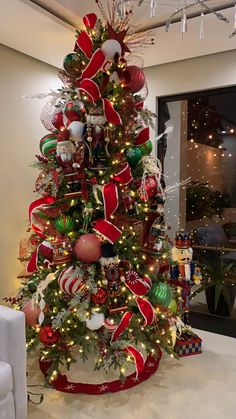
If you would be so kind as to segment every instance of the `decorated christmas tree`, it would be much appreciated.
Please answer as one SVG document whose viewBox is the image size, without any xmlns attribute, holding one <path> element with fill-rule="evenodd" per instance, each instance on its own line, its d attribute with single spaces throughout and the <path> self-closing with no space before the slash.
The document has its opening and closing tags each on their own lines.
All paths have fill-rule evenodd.
<svg viewBox="0 0 236 419">
<path fill-rule="evenodd" d="M 132 63 L 132 53 L 142 41 L 144 46 L 153 42 L 148 34 L 134 34 L 128 26 L 131 13 L 127 12 L 121 20 L 115 13 L 115 7 L 106 14 L 101 4 L 97 2 L 104 20 L 103 24 L 93 12 L 83 18 L 85 28 L 77 32 L 74 51 L 66 56 L 59 76 L 63 84 L 57 95 L 43 110 L 41 119 L 48 132 L 39 142 L 40 153 L 34 166 L 41 170 L 35 185 L 36 200 L 29 205 L 30 237 L 21 241 L 20 258 L 25 264 L 25 271 L 21 274 L 22 286 L 15 301 L 26 315 L 28 351 L 40 348 L 40 366 L 50 384 L 59 390 L 99 394 L 128 388 L 146 379 L 156 371 L 162 350 L 175 357 L 173 348 L 181 310 L 181 295 L 170 286 L 169 245 L 164 217 L 165 189 L 159 161 L 151 156 L 152 144 L 149 137 L 155 115 L 144 107 L 147 89 L 143 70 Z M 91 353 L 95 356 L 94 370 L 116 368 L 119 372 L 117 381 L 100 386 L 70 383 L 61 372 L 63 365 L 68 367 L 80 357 L 84 361 Z M 133 362 L 134 372 L 126 378 L 126 371 Z"/>
</svg>

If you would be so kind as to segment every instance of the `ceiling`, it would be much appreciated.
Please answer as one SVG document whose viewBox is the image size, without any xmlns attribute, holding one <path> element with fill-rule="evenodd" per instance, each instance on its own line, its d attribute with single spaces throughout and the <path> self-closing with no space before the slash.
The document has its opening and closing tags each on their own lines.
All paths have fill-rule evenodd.
<svg viewBox="0 0 236 419">
<path fill-rule="evenodd" d="M 96 11 L 96 5 L 94 0 L 8 0 L 0 1 L 0 43 L 57 67 L 61 67 L 64 56 L 73 50 L 74 44 L 74 28 L 82 26 L 82 16 L 89 12 Z M 231 20 L 229 24 L 224 23 L 211 14 L 204 16 L 205 37 L 202 41 L 199 37 L 199 12 L 197 17 L 192 18 L 188 26 L 188 32 L 182 41 L 180 35 L 180 22 L 172 23 L 169 33 L 165 32 L 165 27 L 161 26 L 153 29 L 153 35 L 156 39 L 154 47 L 144 49 L 142 58 L 144 66 L 151 66 L 234 49 L 236 48 L 236 36 L 229 40 L 229 35 L 233 30 L 234 7 L 224 9 L 223 14 Z M 149 18 L 149 7 L 146 2 L 142 7 L 135 9 L 134 18 L 134 23 L 144 26 L 150 25 L 150 21 L 154 22 L 151 26 L 159 26 L 169 15 L 171 6 L 159 6 L 157 17 L 153 20 Z M 232 1 L 207 0 L 207 4 L 217 6 L 221 5 L 232 4 Z M 166 4 L 176 5 L 181 3 L 185 0 L 157 0 Z M 189 3 L 194 0 L 186 0 Z"/>
<path fill-rule="evenodd" d="M 135 8 L 135 12 L 131 23 L 137 24 L 142 28 L 153 28 L 164 25 L 168 19 L 177 9 L 182 7 L 186 4 L 187 6 L 193 3 L 193 0 L 156 0 L 157 3 L 156 16 L 150 19 L 150 0 L 144 0 L 140 7 L 137 7 L 137 0 L 129 0 L 129 4 Z M 95 0 L 89 0 L 30 0 L 34 3 L 39 5 L 48 11 L 76 28 L 79 28 L 81 24 L 81 17 L 92 10 L 96 9 Z M 225 8 L 234 6 L 235 2 L 234 0 L 205 0 L 206 5 L 215 10 L 219 10 Z M 204 7 L 195 6 L 188 9 L 188 16 L 200 15 L 201 11 L 205 12 Z M 113 0 L 102 0 L 102 4 L 106 5 L 107 1 L 111 4 Z M 176 16 L 179 20 L 179 15 Z"/>
</svg>

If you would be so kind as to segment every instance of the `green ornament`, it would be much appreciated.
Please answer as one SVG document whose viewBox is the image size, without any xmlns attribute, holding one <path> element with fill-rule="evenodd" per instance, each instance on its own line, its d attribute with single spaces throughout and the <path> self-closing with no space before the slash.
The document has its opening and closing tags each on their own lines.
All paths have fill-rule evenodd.
<svg viewBox="0 0 236 419">
<path fill-rule="evenodd" d="M 30 278 L 27 284 L 28 288 L 28 289 L 32 294 L 36 292 L 38 284 L 39 284 L 40 278 L 38 277 L 33 277 L 31 278 Z"/>
<path fill-rule="evenodd" d="M 130 165 L 133 166 L 141 160 L 142 156 L 142 154 L 141 150 L 137 147 L 133 148 L 131 148 L 127 149 L 126 154 L 126 158 Z"/>
<path fill-rule="evenodd" d="M 67 234 L 74 230 L 75 224 L 73 218 L 68 215 L 62 215 L 58 217 L 55 220 L 54 224 L 57 231 L 58 232 L 62 234 Z"/>
<path fill-rule="evenodd" d="M 169 309 L 174 313 L 176 313 L 177 309 L 177 304 L 175 300 L 173 298 L 168 306 Z"/>
<path fill-rule="evenodd" d="M 149 294 L 149 298 L 152 303 L 155 304 L 161 305 L 165 307 L 168 307 L 172 299 L 171 287 L 167 284 L 163 282 L 153 283 L 151 290 Z"/>
<path fill-rule="evenodd" d="M 74 76 L 79 75 L 82 69 L 82 63 L 78 55 L 74 53 L 73 53 L 66 55 L 63 62 L 63 66 L 66 72 L 71 75 Z"/>
<path fill-rule="evenodd" d="M 143 144 L 139 146 L 138 147 L 138 148 L 141 152 L 143 156 L 148 155 L 152 152 L 153 147 L 152 142 L 153 141 L 149 140 L 147 141 Z"/>
<path fill-rule="evenodd" d="M 55 133 L 51 133 L 46 135 L 40 140 L 40 145 L 39 143 L 40 150 L 43 156 L 49 159 L 54 157 L 56 153 L 57 139 L 57 131 L 53 132 Z"/>
</svg>

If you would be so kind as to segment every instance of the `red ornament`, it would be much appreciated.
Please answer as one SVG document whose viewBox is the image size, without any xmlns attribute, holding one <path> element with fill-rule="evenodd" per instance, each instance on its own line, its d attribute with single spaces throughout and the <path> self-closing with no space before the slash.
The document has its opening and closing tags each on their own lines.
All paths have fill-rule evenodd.
<svg viewBox="0 0 236 419">
<path fill-rule="evenodd" d="M 77 258 L 85 262 L 94 262 L 101 258 L 101 241 L 96 234 L 84 234 L 76 241 L 74 249 Z"/>
<path fill-rule="evenodd" d="M 90 180 L 92 185 L 94 185 L 98 183 L 98 181 L 96 177 L 92 177 Z"/>
<path fill-rule="evenodd" d="M 126 83 L 128 88 L 132 93 L 136 93 L 138 92 L 144 87 L 145 83 L 145 75 L 143 70 L 137 66 L 133 65 L 131 66 L 127 66 L 126 69 Z"/>
<path fill-rule="evenodd" d="M 83 103 L 80 101 L 70 101 L 72 102 L 67 102 L 65 109 L 65 114 L 70 122 L 74 121 L 78 121 L 80 120 L 79 113 L 83 108 L 82 109 Z"/>
<path fill-rule="evenodd" d="M 53 328 L 49 325 L 41 327 L 40 331 L 39 336 L 40 341 L 45 345 L 49 346 L 54 344 L 58 342 L 61 336 L 59 331 L 56 330 L 56 331 L 52 329 Z"/>
<path fill-rule="evenodd" d="M 22 310 L 23 311 L 25 315 L 25 319 L 26 325 L 31 327 L 35 326 L 38 322 L 38 318 L 41 310 L 40 309 L 38 305 L 32 303 L 32 302 L 30 299 L 24 306 Z"/>
<path fill-rule="evenodd" d="M 64 119 L 64 115 L 62 111 L 55 113 L 52 119 L 52 121 L 51 121 L 54 127 L 59 130 L 63 130 L 65 127 Z"/>
<path fill-rule="evenodd" d="M 148 199 L 150 199 L 154 198 L 160 194 L 160 188 L 159 190 L 157 179 L 155 175 L 147 175 L 145 179 L 145 184 L 144 184 L 146 195 L 146 196 L 143 194 L 141 194 L 140 198 L 145 201 L 147 196 Z M 142 189 L 140 189 L 142 182 L 142 180 L 138 179 L 134 182 L 141 193 Z"/>
<path fill-rule="evenodd" d="M 40 307 L 36 304 L 34 304 L 33 305 L 32 300 L 30 300 L 23 306 L 22 311 L 23 311 L 25 315 L 25 319 L 26 325 L 31 327 L 36 326 L 37 323 L 38 325 L 38 318 L 41 311 Z M 43 311 L 44 313 L 48 311 L 48 305 L 46 305 Z"/>
<path fill-rule="evenodd" d="M 99 288 L 96 294 L 92 294 L 91 299 L 93 303 L 98 304 L 104 304 L 106 302 L 108 294 L 107 293 L 106 289 L 102 288 Z"/>
</svg>

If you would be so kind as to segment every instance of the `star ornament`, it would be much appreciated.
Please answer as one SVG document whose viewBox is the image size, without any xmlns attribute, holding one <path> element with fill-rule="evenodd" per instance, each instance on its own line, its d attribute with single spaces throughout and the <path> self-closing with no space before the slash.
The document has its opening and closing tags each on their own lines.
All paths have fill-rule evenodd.
<svg viewBox="0 0 236 419">
<path fill-rule="evenodd" d="M 131 52 L 130 50 L 124 42 L 124 39 L 126 35 L 127 31 L 128 30 L 123 30 L 119 32 L 116 32 L 109 23 L 107 23 L 109 38 L 109 39 L 113 39 L 118 41 L 120 43 L 122 51 L 122 56 L 124 56 L 125 52 Z"/>
</svg>

